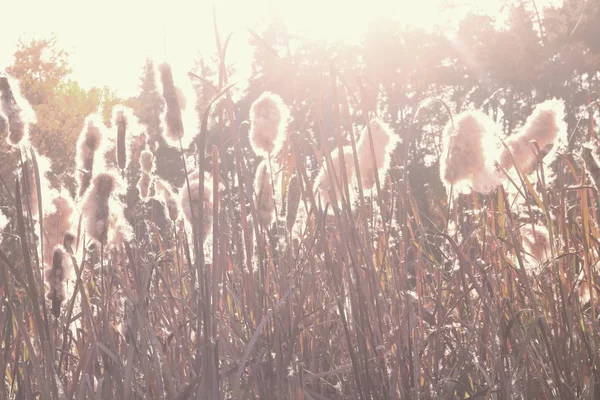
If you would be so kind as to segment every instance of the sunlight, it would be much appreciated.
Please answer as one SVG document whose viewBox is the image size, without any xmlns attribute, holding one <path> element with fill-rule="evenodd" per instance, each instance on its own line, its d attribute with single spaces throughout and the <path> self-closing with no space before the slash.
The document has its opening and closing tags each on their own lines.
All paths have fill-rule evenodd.
<svg viewBox="0 0 600 400">
<path fill-rule="evenodd" d="M 37 0 L 25 0 L 12 4 L 12 17 L 0 26 L 0 66 L 10 65 L 17 40 L 56 35 L 59 46 L 68 51 L 74 79 L 86 87 L 107 85 L 123 96 L 131 96 L 137 92 L 139 77 L 145 58 L 150 57 L 159 62 L 166 60 L 173 64 L 190 68 L 199 57 L 211 58 L 215 50 L 212 2 L 198 2 L 194 4 L 180 0 L 174 0 L 159 7 L 153 7 L 139 0 L 127 1 L 107 0 L 101 3 L 83 3 L 73 0 L 57 0 L 50 3 Z M 359 44 L 371 24 L 383 18 L 395 20 L 400 24 L 429 30 L 438 29 L 449 32 L 467 12 L 485 13 L 497 18 L 502 10 L 503 1 L 445 0 L 373 0 L 366 2 L 350 2 L 343 0 L 253 0 L 221 0 L 215 2 L 218 24 L 222 42 L 229 33 L 233 32 L 228 52 L 228 61 L 236 65 L 239 77 L 245 80 L 249 76 L 253 50 L 248 43 L 247 27 L 259 30 L 269 19 L 285 26 L 291 35 L 325 44 L 330 43 Z M 553 3 L 557 0 L 543 0 L 539 3 Z"/>
</svg>

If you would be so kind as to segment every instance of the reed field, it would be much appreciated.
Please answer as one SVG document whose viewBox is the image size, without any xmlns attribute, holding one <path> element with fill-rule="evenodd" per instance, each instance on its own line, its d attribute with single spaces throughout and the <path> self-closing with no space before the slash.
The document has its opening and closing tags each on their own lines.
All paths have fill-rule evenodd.
<svg viewBox="0 0 600 400">
<path fill-rule="evenodd" d="M 408 118 L 410 130 L 397 129 L 396 115 L 379 103 L 382 95 L 332 62 L 324 65 L 311 98 L 282 96 L 274 88 L 251 96 L 245 115 L 239 112 L 225 61 L 227 41 L 217 40 L 220 69 L 213 84 L 168 62 L 155 66 L 156 88 L 165 106 L 159 116 L 162 134 L 150 133 L 129 106 L 115 105 L 107 125 L 100 108 L 86 118 L 76 143 L 70 185 L 57 183 L 56 172 L 30 139 L 36 116 L 13 76 L 0 71 L 0 139 L 8 144 L 0 162 L 12 172 L 0 174 L 0 399 L 600 399 L 600 268 L 600 173 L 598 129 L 588 118 L 599 110 L 593 100 L 572 119 L 566 117 L 570 99 L 547 97 L 532 102 L 527 114 L 508 137 L 489 106 L 497 92 L 479 106 L 453 107 L 445 99 L 430 97 L 419 101 Z M 415 155 L 429 148 L 428 174 L 415 166 Z M 193 85 L 210 85 L 208 101 L 196 103 Z M 437 130 L 425 130 L 417 121 L 433 116 L 441 122 Z M 165 158 L 179 172 L 175 180 L 163 175 Z"/>
</svg>

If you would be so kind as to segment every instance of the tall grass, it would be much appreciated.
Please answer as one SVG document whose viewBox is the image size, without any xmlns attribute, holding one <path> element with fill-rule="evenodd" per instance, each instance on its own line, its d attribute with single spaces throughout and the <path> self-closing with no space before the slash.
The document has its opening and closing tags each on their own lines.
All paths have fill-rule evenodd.
<svg viewBox="0 0 600 400">
<path fill-rule="evenodd" d="M 561 154 L 551 167 L 557 174 L 552 186 L 544 182 L 550 167 L 539 162 L 533 175 L 517 174 L 486 196 L 472 192 L 426 209 L 414 196 L 415 180 L 408 167 L 382 177 L 372 171 L 378 164 L 361 166 L 354 137 L 342 129 L 342 83 L 333 67 L 329 69 L 334 98 L 335 140 L 315 158 L 305 132 L 292 132 L 277 161 L 281 175 L 276 203 L 283 204 L 289 190 L 300 191 L 299 202 L 306 206 L 305 224 L 292 236 L 290 223 L 280 216 L 275 223 L 263 223 L 253 187 L 255 168 L 245 155 L 238 129 L 244 116 L 235 115 L 225 64 L 227 45 L 217 40 L 221 65 L 216 97 L 204 114 L 196 144 L 196 173 L 202 200 L 205 184 L 212 186 L 212 229 L 205 227 L 205 202 L 200 201 L 188 227 L 166 218 L 163 224 L 140 202 L 145 219 L 135 226 L 136 238 L 106 249 L 104 241 L 91 246 L 82 227 L 64 246 L 71 257 L 75 275 L 57 318 L 46 305 L 37 249 L 40 244 L 36 219 L 22 206 L 23 188 L 19 179 L 8 196 L 10 221 L 0 246 L 1 285 L 0 344 L 1 398 L 114 398 L 217 399 L 221 398 L 310 399 L 492 399 L 533 398 L 592 399 L 600 396 L 598 294 L 598 263 L 600 256 L 597 188 L 588 179 L 583 161 L 571 154 Z M 226 146 L 205 148 L 209 117 L 214 109 L 216 131 L 233 130 L 234 164 L 221 163 Z M 306 161 L 311 158 L 331 172 L 333 200 L 323 205 Z M 521 233 L 535 230 L 536 224 L 546 227 L 548 250 L 538 257 Z M 375 188 L 366 195 L 358 178 L 358 199 L 343 165 L 354 165 L 357 175 L 373 173 Z M 392 168 L 407 165 L 411 144 L 403 141 L 391 159 Z M 372 155 L 377 146 L 366 127 Z M 369 124 L 368 110 L 362 110 L 365 126 Z M 330 151 L 339 150 L 334 164 Z M 186 184 L 179 190 L 190 190 L 191 179 Z"/>
</svg>

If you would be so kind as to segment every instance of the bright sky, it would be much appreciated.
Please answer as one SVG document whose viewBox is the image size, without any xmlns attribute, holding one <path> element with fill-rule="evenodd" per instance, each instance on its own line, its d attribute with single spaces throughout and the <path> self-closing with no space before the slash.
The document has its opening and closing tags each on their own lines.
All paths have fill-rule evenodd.
<svg viewBox="0 0 600 400">
<path fill-rule="evenodd" d="M 140 74 L 146 57 L 151 57 L 158 62 L 165 60 L 180 68 L 189 69 L 199 54 L 209 58 L 215 49 L 212 19 L 212 0 L 185 1 L 181 0 L 164 1 L 153 7 L 154 2 L 146 0 L 108 0 L 100 1 L 78 0 L 21 0 L 11 2 L 10 15 L 5 17 L 0 25 L 0 70 L 11 63 L 18 38 L 46 37 L 54 32 L 59 46 L 70 52 L 69 62 L 74 72 L 72 77 L 86 87 L 107 85 L 116 90 L 121 97 L 137 95 Z M 396 18 L 399 22 L 429 28 L 435 25 L 448 26 L 470 9 L 496 16 L 505 0 L 378 0 L 360 1 L 340 0 L 216 0 L 217 17 L 222 38 L 235 29 L 227 59 L 238 64 L 242 76 L 248 71 L 252 50 L 248 44 L 248 35 L 243 30 L 243 26 L 255 26 L 267 12 L 276 13 L 290 30 L 312 39 L 321 40 L 358 42 L 371 21 L 383 16 Z M 453 12 L 439 11 L 442 2 L 456 4 Z M 537 0 L 539 6 L 560 0 Z"/>
</svg>

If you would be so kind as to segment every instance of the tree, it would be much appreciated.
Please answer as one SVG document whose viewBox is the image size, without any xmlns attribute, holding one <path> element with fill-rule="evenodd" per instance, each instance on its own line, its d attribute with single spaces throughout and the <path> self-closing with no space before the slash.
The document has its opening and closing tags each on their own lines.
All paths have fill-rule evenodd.
<svg viewBox="0 0 600 400">
<path fill-rule="evenodd" d="M 53 173 L 50 180 L 54 187 L 64 183 L 71 191 L 74 187 L 73 173 L 76 142 L 86 116 L 96 111 L 100 97 L 101 91 L 96 88 L 85 90 L 75 81 L 68 79 L 71 70 L 68 65 L 68 54 L 57 47 L 55 37 L 45 39 L 34 39 L 28 42 L 19 42 L 17 50 L 14 55 L 14 65 L 7 67 L 7 72 L 19 81 L 22 96 L 30 103 L 36 114 L 37 122 L 30 131 L 30 139 L 32 144 L 41 154 L 49 157 L 53 165 Z M 9 165 L 2 165 L 2 176 L 7 176 Z M 1 142 L 0 149 L 4 151 L 7 143 Z"/>
<path fill-rule="evenodd" d="M 45 103 L 52 97 L 55 88 L 68 77 L 68 75 L 72 72 L 68 65 L 68 53 L 56 47 L 56 38 L 52 36 L 48 39 L 33 39 L 28 42 L 19 41 L 17 50 L 14 55 L 15 61 L 13 65 L 7 68 L 8 73 L 20 81 L 22 95 L 34 106 Z"/>
</svg>

